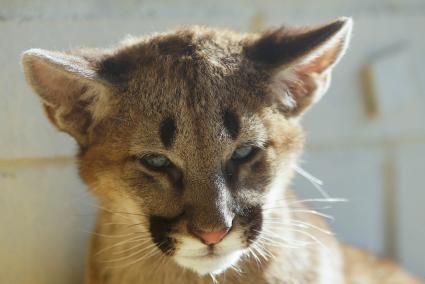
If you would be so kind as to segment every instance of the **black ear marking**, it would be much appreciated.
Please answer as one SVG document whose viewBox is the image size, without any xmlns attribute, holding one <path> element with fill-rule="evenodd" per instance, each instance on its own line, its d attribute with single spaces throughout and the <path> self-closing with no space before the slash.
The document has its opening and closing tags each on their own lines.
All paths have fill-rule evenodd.
<svg viewBox="0 0 425 284">
<path fill-rule="evenodd" d="M 283 114 L 288 117 L 299 116 L 313 104 L 319 100 L 327 90 L 329 86 L 332 68 L 337 64 L 345 52 L 349 43 L 352 27 L 352 18 L 342 17 L 329 23 L 319 26 L 307 28 L 297 28 L 283 27 L 266 32 L 253 39 L 248 39 L 244 44 L 244 53 L 248 60 L 252 62 L 256 69 L 260 70 L 269 76 L 268 83 L 270 87 L 268 91 L 276 101 Z"/>
<path fill-rule="evenodd" d="M 256 40 L 245 46 L 244 50 L 247 57 L 253 61 L 259 63 L 274 67 L 280 66 L 289 63 L 294 60 L 307 54 L 322 45 L 335 35 L 346 23 L 345 19 L 341 19 L 320 27 L 311 29 L 301 28 L 291 28 L 283 27 L 271 30 L 264 33 Z"/>
<path fill-rule="evenodd" d="M 223 123 L 227 131 L 232 139 L 236 139 L 239 134 L 240 128 L 240 124 L 239 119 L 235 113 L 229 110 L 225 110 L 223 113 Z"/>
<path fill-rule="evenodd" d="M 136 62 L 137 62 L 131 54 L 123 53 L 118 55 L 107 56 L 97 63 L 97 67 L 99 75 L 103 78 L 112 83 L 118 83 L 127 80 L 129 75 L 132 70 L 136 68 Z"/>
<path fill-rule="evenodd" d="M 170 148 L 174 142 L 177 130 L 176 125 L 174 118 L 170 117 L 169 117 L 162 122 L 160 126 L 160 137 L 163 144 L 166 148 Z"/>
</svg>

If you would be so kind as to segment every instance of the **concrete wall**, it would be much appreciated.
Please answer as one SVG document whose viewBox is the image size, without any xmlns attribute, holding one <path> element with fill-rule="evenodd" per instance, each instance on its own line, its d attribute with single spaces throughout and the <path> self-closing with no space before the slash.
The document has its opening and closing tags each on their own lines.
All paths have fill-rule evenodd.
<svg viewBox="0 0 425 284">
<path fill-rule="evenodd" d="M 94 203 L 77 176 L 72 157 L 75 147 L 71 139 L 53 129 L 44 117 L 37 99 L 25 84 L 19 62 L 20 53 L 27 48 L 65 49 L 78 46 L 109 46 L 128 34 L 138 35 L 156 31 L 161 31 L 187 24 L 204 24 L 230 27 L 241 31 L 254 30 L 283 23 L 304 24 L 319 22 L 343 15 L 354 16 L 355 28 L 351 49 L 334 74 L 332 87 L 320 104 L 306 115 L 304 122 L 308 132 L 309 143 L 302 167 L 324 181 L 324 188 L 332 196 L 349 198 L 350 203 L 334 204 L 332 209 L 322 209 L 336 218 L 332 225 L 341 239 L 371 250 L 380 255 L 394 257 L 415 273 L 425 277 L 425 229 L 425 190 L 422 177 L 425 171 L 425 101 L 424 58 L 425 40 L 422 35 L 425 24 L 425 3 L 420 0 L 398 1 L 313 1 L 241 0 L 175 1 L 66 1 L 0 0 L 0 225 L 0 283 L 79 283 L 81 277 L 87 240 L 95 209 Z M 368 66 L 378 110 L 372 117 L 368 112 L 362 75 L 363 66 Z M 303 197 L 316 197 L 320 196 L 313 186 L 301 178 L 297 178 L 293 188 Z"/>
</svg>

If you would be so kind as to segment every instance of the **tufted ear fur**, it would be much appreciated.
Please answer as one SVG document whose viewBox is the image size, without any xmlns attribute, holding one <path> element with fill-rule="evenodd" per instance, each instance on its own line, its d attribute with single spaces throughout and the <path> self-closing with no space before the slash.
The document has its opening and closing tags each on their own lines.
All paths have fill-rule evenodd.
<svg viewBox="0 0 425 284">
<path fill-rule="evenodd" d="M 245 56 L 254 63 L 256 67 L 269 73 L 270 80 L 269 85 L 270 91 L 288 117 L 296 117 L 303 113 L 311 104 L 319 100 L 329 87 L 332 69 L 343 55 L 347 48 L 351 36 L 352 22 L 351 18 L 340 18 L 332 22 L 315 28 L 288 28 L 284 27 L 268 31 L 247 42 L 244 47 Z"/>
<path fill-rule="evenodd" d="M 42 100 L 46 112 L 49 119 L 57 128 L 70 134 L 82 145 L 87 144 L 88 135 L 91 129 L 108 114 L 110 107 L 109 101 L 110 95 L 107 88 L 108 83 L 100 78 L 93 63 L 83 56 L 59 52 L 55 52 L 38 49 L 31 49 L 23 53 L 22 61 L 27 81 Z"/>
</svg>

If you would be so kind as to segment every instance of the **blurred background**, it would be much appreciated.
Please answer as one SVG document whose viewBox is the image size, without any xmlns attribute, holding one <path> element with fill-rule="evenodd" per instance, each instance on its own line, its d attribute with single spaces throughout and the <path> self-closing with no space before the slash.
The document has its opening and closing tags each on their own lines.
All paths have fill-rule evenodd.
<svg viewBox="0 0 425 284">
<path fill-rule="evenodd" d="M 319 23 L 340 16 L 353 16 L 355 25 L 351 48 L 335 70 L 330 91 L 303 119 L 308 135 L 308 145 L 300 167 L 323 181 L 323 189 L 333 197 L 348 198 L 348 202 L 332 204 L 332 208 L 320 208 L 328 204 L 311 204 L 316 208 L 335 217 L 331 224 L 339 238 L 343 241 L 369 250 L 380 256 L 393 258 L 416 275 L 425 277 L 425 88 L 425 0 L 362 0 L 352 1 L 330 0 L 315 1 L 299 0 L 213 0 L 147 1 L 125 0 L 120 1 L 56 0 L 35 1 L 23 0 L 0 0 L 0 279 L 0 283 L 38 284 L 77 283 L 82 281 L 85 254 L 95 215 L 95 202 L 87 192 L 77 175 L 73 154 L 76 148 L 72 139 L 52 128 L 45 118 L 40 104 L 25 82 L 20 64 L 20 52 L 33 47 L 61 50 L 81 46 L 107 47 L 124 38 L 126 34 L 139 35 L 171 29 L 182 25 L 201 24 L 233 28 L 239 31 L 258 31 L 270 26 L 285 24 L 302 25 Z M 303 177 L 297 177 L 293 185 L 294 190 L 304 198 L 321 198 L 320 192 Z"/>
</svg>

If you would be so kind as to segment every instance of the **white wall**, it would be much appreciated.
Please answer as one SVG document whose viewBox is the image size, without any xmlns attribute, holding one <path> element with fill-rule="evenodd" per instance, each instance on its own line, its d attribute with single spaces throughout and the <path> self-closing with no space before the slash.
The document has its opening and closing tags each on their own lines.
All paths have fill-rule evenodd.
<svg viewBox="0 0 425 284">
<path fill-rule="evenodd" d="M 0 225 L 0 283 L 77 283 L 81 278 L 84 254 L 94 210 L 93 202 L 77 177 L 72 157 L 75 147 L 70 138 L 53 130 L 44 117 L 37 99 L 25 84 L 19 62 L 20 53 L 27 48 L 65 49 L 78 46 L 109 46 L 128 34 L 139 35 L 154 31 L 161 31 L 185 24 L 206 24 L 230 27 L 243 31 L 284 23 L 299 24 L 315 23 L 343 15 L 354 16 L 355 24 L 352 46 L 335 73 L 331 89 L 317 107 L 307 114 L 304 121 L 308 132 L 309 143 L 302 167 L 324 181 L 326 190 L 333 196 L 349 198 L 350 202 L 336 205 L 324 211 L 337 217 L 332 225 L 341 239 L 369 249 L 381 255 L 393 256 L 418 275 L 425 277 L 425 247 L 422 242 L 425 238 L 425 193 L 422 176 L 425 171 L 425 108 L 424 52 L 425 3 L 419 0 L 399 1 L 295 1 L 266 0 L 262 1 L 234 0 L 182 1 L 66 1 L 0 0 Z M 366 63 L 374 70 L 374 83 L 380 98 L 379 106 L 386 106 L 380 114 L 371 119 L 366 112 L 361 71 Z M 293 187 L 304 197 L 318 197 L 317 191 L 303 179 L 298 178 Z M 67 275 L 65 280 L 58 280 L 61 275 Z"/>
</svg>

